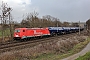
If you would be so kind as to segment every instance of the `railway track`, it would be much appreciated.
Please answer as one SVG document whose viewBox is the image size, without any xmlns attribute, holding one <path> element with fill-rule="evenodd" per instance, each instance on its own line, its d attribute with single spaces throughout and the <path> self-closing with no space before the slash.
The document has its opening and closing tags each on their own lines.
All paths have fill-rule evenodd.
<svg viewBox="0 0 90 60">
<path fill-rule="evenodd" d="M 0 53 L 2 53 L 8 51 L 21 49 L 26 48 L 32 47 L 41 43 L 44 43 L 49 42 L 53 40 L 58 40 L 60 38 L 61 39 L 65 39 L 66 37 L 66 39 L 75 35 L 77 34 L 75 33 L 70 34 L 63 35 L 52 37 L 41 39 L 34 40 L 22 42 L 18 42 L 16 41 L 4 43 L 0 44 Z"/>
</svg>

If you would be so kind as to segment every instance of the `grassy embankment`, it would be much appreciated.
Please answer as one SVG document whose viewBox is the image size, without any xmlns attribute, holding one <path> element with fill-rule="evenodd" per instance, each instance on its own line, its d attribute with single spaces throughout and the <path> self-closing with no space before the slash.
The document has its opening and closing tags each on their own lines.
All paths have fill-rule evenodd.
<svg viewBox="0 0 90 60">
<path fill-rule="evenodd" d="M 60 60 L 61 59 L 69 56 L 79 52 L 80 51 L 90 42 L 90 37 L 88 38 L 86 38 L 88 39 L 83 42 L 80 42 L 80 43 L 73 47 L 73 49 L 72 49 L 66 53 L 62 54 L 53 54 L 51 53 L 47 54 L 43 54 L 39 56 L 34 59 L 31 60 L 48 60 L 46 59 L 51 60 Z"/>
<path fill-rule="evenodd" d="M 87 53 L 83 56 L 81 56 L 75 60 L 90 60 L 90 52 Z"/>
<path fill-rule="evenodd" d="M 22 60 L 23 59 L 28 60 L 26 59 L 31 60 L 59 60 L 63 58 L 67 57 L 80 51 L 90 42 L 90 38 L 84 37 L 86 36 L 79 37 L 81 36 L 74 36 L 74 37 L 67 39 L 67 38 L 64 40 L 60 40 L 62 39 L 55 40 L 51 42 L 40 44 L 34 47 L 21 50 L 14 52 L 16 51 L 8 52 L 7 51 L 7 55 L 5 52 L 5 55 L 3 54 L 0 55 L 0 59 L 4 60 L 8 60 L 6 59 L 11 60 Z M 85 39 L 87 38 L 87 40 Z"/>
</svg>

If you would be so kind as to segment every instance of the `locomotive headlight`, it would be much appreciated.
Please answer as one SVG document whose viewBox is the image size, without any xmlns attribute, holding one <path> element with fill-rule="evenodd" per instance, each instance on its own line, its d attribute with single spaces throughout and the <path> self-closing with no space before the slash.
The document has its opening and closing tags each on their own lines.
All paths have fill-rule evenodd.
<svg viewBox="0 0 90 60">
<path fill-rule="evenodd" d="M 19 35 L 16 35 L 16 37 L 19 37 Z"/>
</svg>

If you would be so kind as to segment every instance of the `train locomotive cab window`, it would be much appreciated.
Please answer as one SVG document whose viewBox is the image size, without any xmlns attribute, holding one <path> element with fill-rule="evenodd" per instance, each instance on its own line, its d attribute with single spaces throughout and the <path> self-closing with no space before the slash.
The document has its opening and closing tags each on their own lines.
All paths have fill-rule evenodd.
<svg viewBox="0 0 90 60">
<path fill-rule="evenodd" d="M 15 30 L 15 32 L 20 32 L 20 30 Z"/>
</svg>

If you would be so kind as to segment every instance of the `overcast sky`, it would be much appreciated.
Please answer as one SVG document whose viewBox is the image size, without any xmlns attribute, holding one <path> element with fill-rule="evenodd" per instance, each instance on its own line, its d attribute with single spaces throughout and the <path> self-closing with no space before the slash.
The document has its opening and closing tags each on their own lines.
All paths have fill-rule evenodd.
<svg viewBox="0 0 90 60">
<path fill-rule="evenodd" d="M 12 15 L 14 19 L 15 20 L 20 22 L 23 17 L 23 14 L 29 13 L 35 11 L 39 13 L 39 17 L 46 15 L 51 15 L 51 16 L 59 18 L 60 20 L 60 21 L 64 22 L 62 21 L 74 22 L 78 22 L 80 20 L 82 22 L 83 22 L 87 21 L 90 17 L 90 0 L 0 0 L 0 6 L 2 1 L 3 1 L 7 3 L 11 8 L 12 6 L 13 12 L 12 10 Z"/>
</svg>

